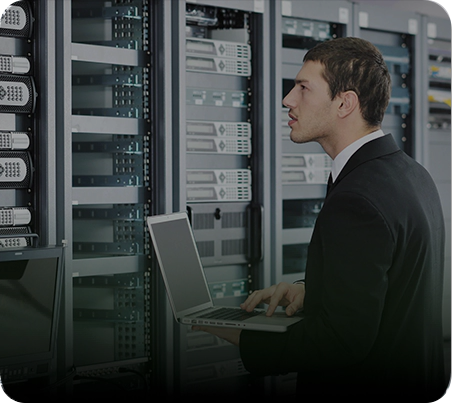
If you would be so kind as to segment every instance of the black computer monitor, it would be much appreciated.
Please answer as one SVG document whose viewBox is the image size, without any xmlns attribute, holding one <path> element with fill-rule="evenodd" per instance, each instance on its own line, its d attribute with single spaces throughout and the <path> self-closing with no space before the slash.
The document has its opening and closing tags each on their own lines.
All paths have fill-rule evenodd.
<svg viewBox="0 0 452 403">
<path fill-rule="evenodd" d="M 52 359 L 54 355 L 61 294 L 63 263 L 63 247 L 47 247 L 45 248 L 31 248 L 0 251 L 0 375 L 3 386 L 42 376 L 48 376 L 52 368 Z"/>
</svg>

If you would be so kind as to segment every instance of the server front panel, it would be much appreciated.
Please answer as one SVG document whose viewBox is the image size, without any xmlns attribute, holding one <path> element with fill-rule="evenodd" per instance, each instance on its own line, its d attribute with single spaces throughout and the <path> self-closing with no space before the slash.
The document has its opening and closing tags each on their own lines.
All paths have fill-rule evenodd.
<svg viewBox="0 0 452 403">
<path fill-rule="evenodd" d="M 20 247 L 38 246 L 42 240 L 46 242 L 47 234 L 42 232 L 40 212 L 43 207 L 39 203 L 39 185 L 46 176 L 45 165 L 39 152 L 42 134 L 38 132 L 40 111 L 38 93 L 40 87 L 39 76 L 39 29 L 36 25 L 35 16 L 38 12 L 38 8 L 33 1 L 20 1 L 9 7 L 1 17 L 0 32 L 1 47 L 0 52 L 0 221 L 0 251 Z"/>
</svg>

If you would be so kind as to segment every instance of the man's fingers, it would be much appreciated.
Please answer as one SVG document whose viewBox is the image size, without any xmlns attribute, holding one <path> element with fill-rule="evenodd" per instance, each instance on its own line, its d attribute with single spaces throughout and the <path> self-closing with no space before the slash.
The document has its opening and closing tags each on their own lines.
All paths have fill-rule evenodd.
<svg viewBox="0 0 452 403">
<path fill-rule="evenodd" d="M 274 285 L 268 288 L 258 291 L 254 291 L 241 306 L 241 308 L 249 312 L 253 310 L 256 306 L 263 302 L 269 304 L 267 311 L 267 316 L 271 316 L 274 312 L 278 306 L 287 304 L 288 302 L 286 298 L 289 288 L 289 284 L 285 283 L 280 283 L 276 286 Z"/>
<path fill-rule="evenodd" d="M 265 303 L 269 304 L 267 311 L 267 316 L 272 316 L 278 306 L 287 306 L 288 310 L 286 310 L 287 315 L 292 315 L 303 306 L 304 296 L 304 285 L 295 285 L 282 282 L 278 284 L 262 290 L 255 291 L 247 298 L 245 302 L 241 304 L 241 308 L 249 312 L 256 308 L 260 303 Z"/>
<path fill-rule="evenodd" d="M 293 315 L 303 306 L 303 302 L 300 297 L 292 303 L 286 307 L 286 313 L 288 316 L 292 316 Z"/>
<path fill-rule="evenodd" d="M 266 315 L 269 316 L 273 315 L 273 314 L 278 306 L 281 305 L 281 301 L 285 300 L 287 292 L 288 292 L 288 284 L 284 283 L 279 283 L 276 287 L 274 292 L 270 300 Z"/>
<path fill-rule="evenodd" d="M 249 312 L 250 312 L 257 307 L 256 306 L 263 302 L 265 302 L 270 295 L 268 295 L 269 293 L 268 289 L 263 289 L 265 290 L 261 290 L 255 291 L 247 298 L 245 302 L 241 304 L 241 308 Z"/>
<path fill-rule="evenodd" d="M 279 304 L 274 304 L 270 303 L 268 307 L 266 312 L 266 316 L 270 317 L 271 316 L 272 316 L 276 309 L 278 305 Z"/>
<path fill-rule="evenodd" d="M 286 311 L 286 315 L 290 316 L 294 315 L 297 311 L 303 307 L 304 303 L 304 293 L 301 293 L 296 295 L 295 299 L 287 306 Z"/>
</svg>

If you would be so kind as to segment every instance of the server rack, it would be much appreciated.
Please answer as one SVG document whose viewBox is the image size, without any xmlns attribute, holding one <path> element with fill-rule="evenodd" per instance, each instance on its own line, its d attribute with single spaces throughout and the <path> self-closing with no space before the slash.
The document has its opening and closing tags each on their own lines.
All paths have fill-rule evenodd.
<svg viewBox="0 0 452 403">
<path fill-rule="evenodd" d="M 97 392 L 99 385 L 93 386 L 90 377 L 102 375 L 125 385 L 128 390 L 145 390 L 147 381 L 135 375 L 136 370 L 146 376 L 150 353 L 147 335 L 149 306 L 145 296 L 149 289 L 148 240 L 146 236 L 144 217 L 150 213 L 149 145 L 150 141 L 150 72 L 146 58 L 150 55 L 149 39 L 146 33 L 151 11 L 144 2 L 113 2 L 110 7 L 103 2 L 84 2 L 72 1 L 71 17 L 72 37 L 72 118 L 72 232 L 74 364 L 78 369 L 73 396 L 83 395 L 92 389 Z M 128 368 L 130 376 L 120 375 L 122 368 Z"/>
<path fill-rule="evenodd" d="M 0 22 L 0 263 L 3 252 L 19 252 L 23 248 L 32 248 L 36 250 L 36 256 L 49 245 L 61 245 L 61 241 L 55 235 L 56 218 L 55 211 L 56 200 L 53 185 L 56 173 L 55 166 L 54 96 L 54 87 L 50 78 L 54 73 L 51 55 L 42 51 L 53 34 L 52 27 L 46 26 L 46 21 L 52 18 L 52 9 L 45 4 L 29 0 L 12 2 L 2 15 Z M 31 370 L 36 363 L 28 365 L 13 365 L 0 368 L 4 386 L 11 393 L 22 392 L 27 389 L 31 392 L 52 384 L 56 378 L 57 359 L 53 357 L 49 362 L 40 362 L 42 371 Z"/>
<path fill-rule="evenodd" d="M 60 136 L 57 140 L 59 179 L 58 231 L 67 242 L 65 287 L 64 322 L 60 337 L 60 379 L 72 375 L 72 379 L 65 383 L 63 394 L 79 398 L 86 396 L 105 396 L 123 393 L 128 397 L 142 398 L 166 370 L 164 362 L 155 353 L 157 344 L 166 345 L 164 336 L 150 337 L 159 325 L 166 329 L 165 305 L 158 302 L 161 296 L 157 271 L 153 269 L 145 217 L 164 209 L 165 193 L 153 193 L 157 184 L 161 184 L 164 171 L 155 169 L 166 147 L 161 134 L 165 127 L 164 113 L 158 113 L 167 106 L 164 96 L 163 67 L 156 62 L 158 55 L 164 55 L 164 17 L 168 15 L 168 3 L 136 0 L 105 2 L 101 1 L 87 2 L 75 0 L 55 3 L 57 34 L 56 62 L 58 66 L 57 125 Z"/>
<path fill-rule="evenodd" d="M 174 127 L 174 164 L 179 167 L 174 176 L 174 210 L 188 210 L 197 245 L 212 295 L 216 303 L 236 306 L 243 301 L 251 290 L 259 287 L 262 263 L 262 231 L 265 214 L 262 208 L 265 195 L 262 182 L 265 169 L 261 158 L 267 133 L 262 113 L 268 99 L 263 97 L 262 82 L 269 66 L 265 58 L 264 1 L 234 1 L 226 2 L 205 0 L 193 2 L 174 2 L 174 17 L 173 21 L 175 50 L 172 63 L 178 67 L 173 95 L 179 127 Z M 194 331 L 184 326 L 175 326 L 176 371 L 175 392 L 182 394 L 198 394 L 247 393 L 250 379 L 241 362 L 239 352 L 236 348 L 209 334 Z"/>
<path fill-rule="evenodd" d="M 422 92 L 424 111 L 423 115 L 422 136 L 423 163 L 432 175 L 438 189 L 442 204 L 445 222 L 446 236 L 444 283 L 443 324 L 444 338 L 450 340 L 451 322 L 450 324 L 451 314 L 450 308 L 451 294 L 450 286 L 451 282 L 450 272 L 451 262 L 450 236 L 451 224 L 451 168 L 450 162 L 451 138 L 451 34 L 450 20 L 422 16 L 423 71 L 428 72 L 428 76 L 424 78 Z"/>
</svg>

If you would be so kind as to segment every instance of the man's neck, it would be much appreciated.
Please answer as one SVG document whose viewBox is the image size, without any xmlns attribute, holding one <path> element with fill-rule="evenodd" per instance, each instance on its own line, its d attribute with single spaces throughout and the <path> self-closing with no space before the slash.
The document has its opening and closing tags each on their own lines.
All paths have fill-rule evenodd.
<svg viewBox="0 0 452 403">
<path fill-rule="evenodd" d="M 366 126 L 360 130 L 340 131 L 327 137 L 325 137 L 319 140 L 319 143 L 327 154 L 334 160 L 338 154 L 350 145 L 361 138 L 369 134 L 381 129 L 379 126 L 374 127 L 370 127 Z"/>
</svg>

